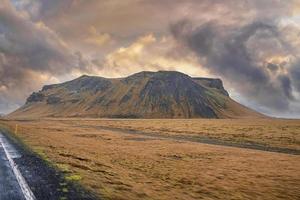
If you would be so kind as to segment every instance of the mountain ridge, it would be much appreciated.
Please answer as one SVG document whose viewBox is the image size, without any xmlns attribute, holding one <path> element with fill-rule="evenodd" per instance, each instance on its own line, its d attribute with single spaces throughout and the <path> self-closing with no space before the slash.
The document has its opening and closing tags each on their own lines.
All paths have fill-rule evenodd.
<svg viewBox="0 0 300 200">
<path fill-rule="evenodd" d="M 73 80 L 58 84 L 46 85 L 40 91 L 32 93 L 27 99 L 25 105 L 10 114 L 9 117 L 94 117 L 117 118 L 220 118 L 251 117 L 262 117 L 262 115 L 233 101 L 224 87 L 221 79 L 194 77 L 175 71 L 162 71 L 154 72 L 144 71 L 122 78 L 108 78 L 83 75 Z"/>
</svg>

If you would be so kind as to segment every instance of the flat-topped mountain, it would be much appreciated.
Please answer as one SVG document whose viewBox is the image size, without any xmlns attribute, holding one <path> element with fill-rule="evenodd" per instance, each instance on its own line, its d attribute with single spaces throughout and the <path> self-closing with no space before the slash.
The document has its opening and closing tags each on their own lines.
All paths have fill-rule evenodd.
<svg viewBox="0 0 300 200">
<path fill-rule="evenodd" d="M 64 83 L 44 86 L 41 91 L 32 93 L 28 98 L 25 105 L 20 108 L 9 115 L 9 117 L 95 117 L 118 118 L 231 118 L 254 117 L 262 117 L 262 115 L 232 100 L 224 88 L 221 79 L 199 78 L 193 78 L 183 73 L 172 71 L 159 71 L 157 72 L 140 72 L 124 78 L 116 78 L 112 79 L 85 75 L 73 80 Z"/>
</svg>

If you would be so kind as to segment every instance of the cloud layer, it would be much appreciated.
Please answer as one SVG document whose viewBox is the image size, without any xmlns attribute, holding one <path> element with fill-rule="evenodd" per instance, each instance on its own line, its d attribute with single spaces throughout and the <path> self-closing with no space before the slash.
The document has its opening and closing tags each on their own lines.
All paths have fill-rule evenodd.
<svg viewBox="0 0 300 200">
<path fill-rule="evenodd" d="M 0 112 L 8 112 L 22 104 L 29 93 L 40 88 L 44 83 L 52 83 L 73 78 L 83 73 L 113 77 L 126 75 L 143 70 L 178 70 L 194 76 L 217 76 L 223 79 L 227 87 L 236 99 L 256 109 L 275 116 L 300 117 L 300 61 L 299 57 L 300 53 L 300 4 L 295 0 L 282 1 L 278 0 L 254 0 L 250 1 L 232 0 L 225 1 L 221 0 L 188 0 L 184 1 L 178 0 L 126 0 L 122 1 L 82 0 L 0 0 Z"/>
<path fill-rule="evenodd" d="M 15 104 L 20 104 L 29 93 L 45 82 L 54 80 L 58 77 L 67 73 L 78 70 L 85 71 L 89 71 L 89 67 L 88 63 L 82 64 L 82 57 L 80 57 L 69 48 L 59 36 L 42 22 L 33 23 L 25 13 L 19 12 L 15 9 L 9 1 L 1 0 L 0 9 L 0 86 L 1 88 L 0 92 L 1 96 L 0 106 L 0 110 L 5 112 L 5 111 L 15 107 Z"/>
<path fill-rule="evenodd" d="M 219 25 L 213 22 L 206 23 L 199 26 L 195 26 L 188 21 L 182 21 L 173 25 L 171 29 L 174 37 L 187 46 L 198 56 L 200 62 L 214 74 L 216 74 L 231 82 L 233 87 L 249 99 L 259 104 L 274 110 L 279 111 L 289 110 L 290 102 L 296 100 L 292 92 L 299 92 L 297 80 L 300 79 L 297 72 L 291 72 L 299 68 L 298 58 L 299 52 L 294 45 L 294 41 L 289 41 L 285 38 L 284 31 L 274 22 L 265 23 L 260 21 L 254 22 L 240 27 L 224 26 Z M 287 59 L 277 63 L 272 63 L 272 59 L 276 59 L 278 57 L 283 57 Z"/>
</svg>

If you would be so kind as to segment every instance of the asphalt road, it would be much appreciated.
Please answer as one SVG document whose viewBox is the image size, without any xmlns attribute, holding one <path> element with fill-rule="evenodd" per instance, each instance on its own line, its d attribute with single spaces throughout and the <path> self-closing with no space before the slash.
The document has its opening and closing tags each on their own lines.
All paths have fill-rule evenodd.
<svg viewBox="0 0 300 200">
<path fill-rule="evenodd" d="M 23 145 L 14 140 L 8 134 L 5 130 L 0 130 L 0 200 L 56 200 L 61 199 L 84 200 L 98 200 L 99 197 L 81 187 L 81 186 L 70 181 L 65 180 L 64 174 L 51 167 L 42 159 L 33 152 L 25 149 Z"/>
<path fill-rule="evenodd" d="M 13 147 L 13 146 L 9 144 L 5 137 L 0 133 L 0 200 L 28 200 L 33 198 L 28 197 L 26 193 L 29 192 L 25 190 L 30 190 L 21 174 L 18 170 L 17 165 L 14 163 L 13 158 L 16 158 L 20 156 Z"/>
</svg>

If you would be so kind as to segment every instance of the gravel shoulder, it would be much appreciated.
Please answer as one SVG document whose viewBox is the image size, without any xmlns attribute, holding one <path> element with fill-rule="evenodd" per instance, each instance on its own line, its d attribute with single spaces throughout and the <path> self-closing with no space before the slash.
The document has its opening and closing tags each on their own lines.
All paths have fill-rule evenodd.
<svg viewBox="0 0 300 200">
<path fill-rule="evenodd" d="M 162 133 L 151 133 L 135 130 L 131 130 L 119 128 L 115 128 L 103 126 L 97 126 L 96 128 L 100 129 L 105 130 L 113 131 L 119 133 L 132 134 L 141 136 L 145 136 L 153 138 L 164 139 L 169 139 L 174 140 L 185 141 L 201 143 L 208 144 L 225 146 L 250 149 L 264 151 L 282 153 L 296 155 L 300 155 L 300 150 L 287 148 L 275 147 L 274 147 L 253 142 L 244 143 L 246 142 L 237 143 L 220 139 L 211 138 L 203 136 L 198 136 L 182 135 L 184 134 L 178 135 L 170 135 Z"/>
</svg>

